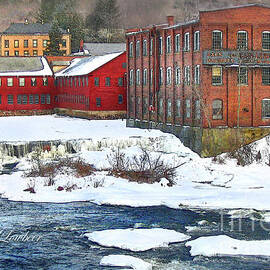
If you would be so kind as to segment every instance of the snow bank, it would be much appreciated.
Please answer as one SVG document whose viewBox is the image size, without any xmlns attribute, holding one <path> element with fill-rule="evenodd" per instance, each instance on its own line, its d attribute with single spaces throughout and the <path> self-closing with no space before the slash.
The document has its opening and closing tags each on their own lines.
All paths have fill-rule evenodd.
<svg viewBox="0 0 270 270">
<path fill-rule="evenodd" d="M 111 230 L 97 231 L 90 233 L 86 233 L 85 236 L 91 241 L 97 243 L 102 246 L 107 247 L 114 247 L 137 252 L 140 251 L 144 251 L 155 248 L 162 247 L 167 247 L 171 243 L 176 243 L 185 241 L 191 238 L 190 236 L 171 230 L 164 229 L 160 228 L 156 228 L 152 229 L 119 229 Z"/>
<path fill-rule="evenodd" d="M 240 255 L 268 256 L 270 256 L 270 240 L 253 241 L 237 240 L 225 235 L 220 235 L 218 236 L 201 237 L 195 240 L 187 242 L 186 246 L 191 248 L 190 252 L 192 256 L 202 255 L 205 256 Z"/>
<path fill-rule="evenodd" d="M 135 270 L 152 270 L 152 265 L 142 260 L 131 256 L 121 255 L 110 255 L 102 258 L 100 265 L 105 266 L 113 266 L 126 267 L 130 267 Z"/>
</svg>

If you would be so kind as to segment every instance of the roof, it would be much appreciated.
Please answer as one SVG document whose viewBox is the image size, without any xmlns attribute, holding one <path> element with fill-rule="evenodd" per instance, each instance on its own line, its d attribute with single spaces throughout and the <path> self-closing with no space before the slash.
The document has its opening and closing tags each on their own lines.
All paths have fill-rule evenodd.
<svg viewBox="0 0 270 270">
<path fill-rule="evenodd" d="M 258 3 L 254 3 L 252 4 L 248 4 L 235 6 L 223 7 L 225 8 L 212 9 L 200 10 L 200 12 L 209 12 L 218 11 L 230 9 L 234 9 L 243 8 L 256 6 L 259 7 L 270 8 L 270 6 L 265 5 L 265 4 Z"/>
<path fill-rule="evenodd" d="M 98 56 L 110 53 L 121 52 L 126 51 L 126 43 L 84 43 L 84 49 L 88 50 L 91 56 Z"/>
<path fill-rule="evenodd" d="M 44 57 L 0 57 L 0 76 L 51 76 L 54 74 L 53 73 L 47 61 Z"/>
<path fill-rule="evenodd" d="M 77 58 L 73 60 L 72 61 L 70 66 L 63 70 L 54 74 L 56 77 L 71 76 L 81 76 L 86 75 L 90 73 L 109 62 L 114 59 L 118 57 L 119 55 L 123 54 L 123 52 L 120 52 L 116 53 L 108 54 L 101 56 L 94 56 L 82 58 Z"/>
<path fill-rule="evenodd" d="M 2 34 L 48 34 L 52 26 L 52 24 L 48 23 L 40 24 L 42 23 L 27 23 L 29 24 L 21 23 L 12 23 L 4 32 L 3 30 Z M 68 32 L 64 31 L 66 30 L 60 29 L 63 34 Z"/>
</svg>

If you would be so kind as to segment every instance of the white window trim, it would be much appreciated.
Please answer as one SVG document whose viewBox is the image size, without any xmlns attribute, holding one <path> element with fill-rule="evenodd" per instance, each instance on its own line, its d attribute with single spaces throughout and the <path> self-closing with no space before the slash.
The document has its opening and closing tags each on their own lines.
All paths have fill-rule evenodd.
<svg viewBox="0 0 270 270">
<path fill-rule="evenodd" d="M 215 83 L 211 85 L 222 85 L 223 83 L 223 69 L 221 65 L 215 65 L 213 66 L 212 65 L 212 69 L 214 67 L 218 67 L 221 68 L 221 82 L 219 83 Z"/>
<path fill-rule="evenodd" d="M 181 42 L 180 38 L 180 34 L 176 34 L 175 37 L 175 52 L 178 53 L 180 52 L 181 46 L 180 42 Z M 179 46 L 177 49 L 177 42 L 176 42 L 178 38 L 179 42 Z"/>
<path fill-rule="evenodd" d="M 164 81 L 163 74 L 163 68 L 161 67 L 159 71 L 159 84 L 162 85 Z"/>
<path fill-rule="evenodd" d="M 166 41 L 166 53 L 171 53 L 172 49 L 171 36 L 167 36 Z"/>
<path fill-rule="evenodd" d="M 133 57 L 134 56 L 133 47 L 134 46 L 133 42 L 130 42 L 129 45 L 129 57 Z"/>
<path fill-rule="evenodd" d="M 223 47 L 223 32 L 220 30 L 213 30 L 212 33 L 212 43 L 213 41 L 213 34 L 214 32 L 218 32 L 221 33 L 221 50 Z"/>
<path fill-rule="evenodd" d="M 188 32 L 187 31 L 184 35 L 184 51 L 189 51 L 190 49 L 190 33 Z"/>
<path fill-rule="evenodd" d="M 147 85 L 148 81 L 148 75 L 147 77 L 148 73 L 148 71 L 149 70 L 145 69 L 143 71 L 143 85 Z"/>
<path fill-rule="evenodd" d="M 181 68 L 180 67 L 176 67 L 175 70 L 175 83 L 176 85 L 180 85 L 181 83 Z M 179 76 L 177 76 L 177 72 L 179 69 Z"/>
<path fill-rule="evenodd" d="M 143 56 L 147 56 L 147 41 L 145 38 L 143 41 Z M 144 47 L 145 49 L 145 54 L 144 51 Z"/>
<path fill-rule="evenodd" d="M 194 79 L 195 85 L 199 85 L 200 83 L 200 65 L 196 65 L 194 71 L 195 75 L 194 73 Z M 197 72 L 198 69 L 198 74 Z"/>
<path fill-rule="evenodd" d="M 166 71 L 166 83 L 167 85 L 171 85 L 172 83 L 172 68 L 170 67 L 168 67 Z"/>
<path fill-rule="evenodd" d="M 238 41 L 238 34 L 241 33 L 245 33 L 246 35 L 246 47 L 248 50 L 248 32 L 244 30 L 241 30 L 237 32 L 237 43 Z"/>
<path fill-rule="evenodd" d="M 129 84 L 130 86 L 134 85 L 134 71 L 132 68 L 129 72 Z"/>
<path fill-rule="evenodd" d="M 200 31 L 195 31 L 194 34 L 194 51 L 199 51 L 200 49 Z M 196 37 L 195 39 L 196 35 L 198 35 L 198 39 L 196 43 Z"/>
<path fill-rule="evenodd" d="M 160 55 L 163 54 L 163 38 L 161 37 L 159 37 L 159 53 Z"/>
<path fill-rule="evenodd" d="M 136 85 L 140 85 L 141 80 L 140 75 L 140 69 L 137 69 L 136 72 Z"/>
</svg>

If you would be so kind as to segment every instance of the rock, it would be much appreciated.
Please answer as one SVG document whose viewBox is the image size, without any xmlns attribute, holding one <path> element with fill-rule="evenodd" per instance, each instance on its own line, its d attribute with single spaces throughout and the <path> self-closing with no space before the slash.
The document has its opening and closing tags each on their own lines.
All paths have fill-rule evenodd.
<svg viewBox="0 0 270 270">
<path fill-rule="evenodd" d="M 22 191 L 26 192 L 35 193 L 36 193 L 33 187 L 29 187 L 31 188 L 28 188 Z"/>
<path fill-rule="evenodd" d="M 58 186 L 57 190 L 59 191 L 63 191 L 65 189 L 61 186 Z"/>
</svg>

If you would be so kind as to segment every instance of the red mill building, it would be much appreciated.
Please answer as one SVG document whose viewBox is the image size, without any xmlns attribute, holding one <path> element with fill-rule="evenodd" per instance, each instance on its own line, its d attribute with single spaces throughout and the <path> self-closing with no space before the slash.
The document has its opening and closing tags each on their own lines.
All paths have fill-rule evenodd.
<svg viewBox="0 0 270 270">
<path fill-rule="evenodd" d="M 129 79 L 128 94 L 128 126 L 147 128 L 157 128 L 174 134 L 180 138 L 185 145 L 204 156 L 209 156 L 232 149 L 240 144 L 244 144 L 257 140 L 270 132 L 266 126 L 270 126 L 270 8 L 259 4 L 248 5 L 216 10 L 200 11 L 198 20 L 178 24 L 174 24 L 174 18 L 169 15 L 167 24 L 153 26 L 140 29 L 130 29 L 126 32 L 128 53 L 128 75 Z"/>
</svg>

